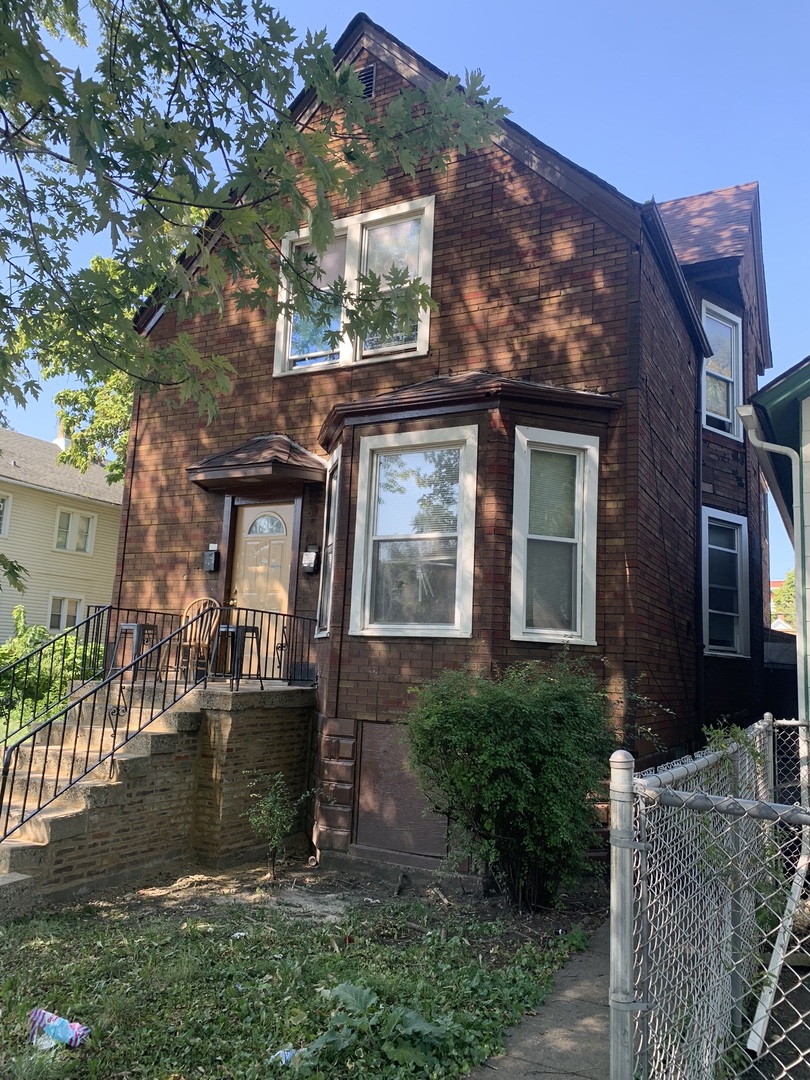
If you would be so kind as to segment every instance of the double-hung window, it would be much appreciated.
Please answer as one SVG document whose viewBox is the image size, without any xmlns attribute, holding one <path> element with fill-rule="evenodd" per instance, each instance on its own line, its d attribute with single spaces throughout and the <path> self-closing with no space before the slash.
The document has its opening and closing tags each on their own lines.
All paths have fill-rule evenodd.
<svg viewBox="0 0 810 1080">
<path fill-rule="evenodd" d="M 58 632 L 74 626 L 81 620 L 82 599 L 74 597 L 51 596 L 49 619 L 49 628 L 51 632 Z"/>
<path fill-rule="evenodd" d="M 334 558 L 340 466 L 340 450 L 331 459 L 327 474 L 325 500 L 323 546 L 323 554 L 321 565 L 320 586 L 317 613 L 316 637 L 328 635 L 330 625 L 334 569 Z"/>
<path fill-rule="evenodd" d="M 56 530 L 54 544 L 55 550 L 87 554 L 92 554 L 96 516 L 89 515 L 60 508 L 57 512 Z"/>
<path fill-rule="evenodd" d="M 747 656 L 749 651 L 747 522 L 745 518 L 712 509 L 704 509 L 704 556 L 703 577 L 704 599 L 704 636 L 706 652 L 717 655 Z"/>
<path fill-rule="evenodd" d="M 511 638 L 518 639 L 595 644 L 595 602 L 597 493 L 599 441 L 594 437 L 520 426 L 516 427 L 512 567 Z"/>
<path fill-rule="evenodd" d="M 366 437 L 361 440 L 355 553 L 354 557 L 350 633 L 375 635 L 467 637 L 471 636 L 477 443 L 477 429 L 474 425 L 436 430 Z"/>
<path fill-rule="evenodd" d="M 741 438 L 741 426 L 735 407 L 742 403 L 742 322 L 738 317 L 705 301 L 703 305 L 703 326 L 714 354 L 705 360 L 704 385 L 704 426 Z"/>
<path fill-rule="evenodd" d="M 314 303 L 321 315 L 320 319 L 296 312 L 282 314 L 277 322 L 274 371 L 278 374 L 326 364 L 342 364 L 427 352 L 429 341 L 429 311 L 423 310 L 413 322 L 386 335 L 374 333 L 361 340 L 352 340 L 346 332 L 336 342 L 327 335 L 341 331 L 344 326 L 344 313 L 338 299 L 329 299 L 329 290 L 342 278 L 351 294 L 359 288 L 361 275 L 375 275 L 380 279 L 382 292 L 386 292 L 386 277 L 392 270 L 430 285 L 432 269 L 433 221 L 434 199 L 431 195 L 334 222 L 334 239 L 319 258 L 306 230 L 283 240 L 282 254 L 286 267 L 285 281 L 280 294 L 280 301 L 287 305 L 295 300 L 295 267 L 312 277 L 315 294 L 323 297 Z M 317 260 L 317 269 L 312 273 L 312 260 Z"/>
</svg>

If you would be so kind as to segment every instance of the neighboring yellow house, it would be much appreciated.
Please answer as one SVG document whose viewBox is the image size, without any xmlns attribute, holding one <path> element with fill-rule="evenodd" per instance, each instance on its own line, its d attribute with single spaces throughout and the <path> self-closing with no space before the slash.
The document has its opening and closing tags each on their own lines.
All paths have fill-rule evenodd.
<svg viewBox="0 0 810 1080">
<path fill-rule="evenodd" d="M 56 462 L 61 449 L 57 442 L 49 442 L 0 428 L 0 551 L 23 565 L 29 574 L 24 595 L 0 580 L 0 642 L 13 633 L 12 608 L 21 603 L 25 606 L 27 623 L 44 625 L 55 633 L 85 618 L 89 606 L 111 603 L 121 509 L 122 484 L 108 485 L 102 466 L 91 466 L 84 475 L 73 467 Z"/>
</svg>

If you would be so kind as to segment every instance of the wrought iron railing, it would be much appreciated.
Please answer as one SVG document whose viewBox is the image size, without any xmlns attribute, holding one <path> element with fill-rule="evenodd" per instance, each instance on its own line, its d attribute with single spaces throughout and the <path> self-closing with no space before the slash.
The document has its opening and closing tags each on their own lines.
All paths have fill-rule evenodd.
<svg viewBox="0 0 810 1080">
<path fill-rule="evenodd" d="M 180 626 L 176 615 L 127 609 L 101 609 L 75 629 L 89 642 L 85 675 L 93 678 L 45 702 L 37 701 L 2 741 L 2 774 L 0 778 L 0 842 L 100 765 L 108 763 L 111 771 L 115 756 L 156 719 L 195 688 L 211 680 L 226 680 L 237 691 L 242 680 L 257 680 L 262 688 L 266 681 L 312 686 L 317 680 L 314 658 L 314 619 L 256 610 L 229 607 L 202 612 Z M 32 656 L 23 659 L 44 666 L 48 661 Z M 19 683 L 26 669 L 11 674 Z M 0 672 L 1 679 L 16 665 Z"/>
<path fill-rule="evenodd" d="M 207 671 L 184 660 L 184 642 L 195 629 L 196 621 L 206 619 L 203 613 L 165 636 L 128 663 L 118 667 L 98 684 L 86 687 L 55 713 L 7 743 L 4 750 L 0 783 L 0 840 L 5 839 L 98 766 L 108 763 L 111 771 L 115 756 L 148 726 L 193 689 L 206 681 Z"/>
<path fill-rule="evenodd" d="M 113 653 L 124 654 L 128 644 L 127 634 L 121 634 L 121 627 L 137 625 L 150 628 L 150 645 L 165 636 L 179 625 L 179 617 L 171 613 L 113 608 L 109 605 L 90 605 L 88 617 L 58 634 L 16 661 L 0 670 L 0 748 L 4 748 L 25 730 L 59 711 L 73 692 L 89 681 L 101 678 L 105 670 L 118 662 Z"/>
<path fill-rule="evenodd" d="M 227 679 L 235 690 L 243 679 L 258 680 L 261 686 L 266 681 L 281 681 L 291 685 L 313 686 L 317 681 L 314 647 L 315 619 L 247 608 L 223 607 L 210 655 L 210 674 L 213 679 Z"/>
</svg>

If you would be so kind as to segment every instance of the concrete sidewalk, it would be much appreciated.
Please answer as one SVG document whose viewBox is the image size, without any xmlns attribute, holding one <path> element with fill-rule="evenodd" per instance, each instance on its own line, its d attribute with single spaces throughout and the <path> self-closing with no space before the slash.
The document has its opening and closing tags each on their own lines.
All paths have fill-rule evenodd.
<svg viewBox="0 0 810 1080">
<path fill-rule="evenodd" d="M 525 1017 L 506 1037 L 504 1053 L 472 1071 L 470 1080 L 492 1080 L 494 1071 L 506 1080 L 526 1078 L 549 1080 L 609 1080 L 609 922 L 605 922 L 592 937 L 588 951 L 575 954 L 555 976 L 553 990 L 543 1006 L 538 1006 L 536 1014 Z"/>
</svg>

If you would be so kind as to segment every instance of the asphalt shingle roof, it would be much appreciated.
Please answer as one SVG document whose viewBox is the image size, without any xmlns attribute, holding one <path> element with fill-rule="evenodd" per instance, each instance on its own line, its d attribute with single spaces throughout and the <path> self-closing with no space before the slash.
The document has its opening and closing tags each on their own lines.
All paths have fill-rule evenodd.
<svg viewBox="0 0 810 1080">
<path fill-rule="evenodd" d="M 88 498 L 118 506 L 122 503 L 123 484 L 108 485 L 103 467 L 92 464 L 83 474 L 70 465 L 58 464 L 59 447 L 55 444 L 6 429 L 0 429 L 0 483 L 4 479 L 17 483 L 68 495 Z"/>
<path fill-rule="evenodd" d="M 658 207 L 677 258 L 683 264 L 692 264 L 730 257 L 742 257 L 750 237 L 753 213 L 757 198 L 758 185 L 755 181 L 745 184 L 660 203 Z"/>
</svg>

